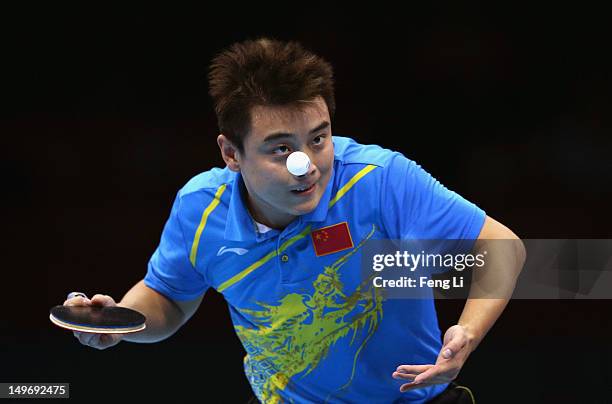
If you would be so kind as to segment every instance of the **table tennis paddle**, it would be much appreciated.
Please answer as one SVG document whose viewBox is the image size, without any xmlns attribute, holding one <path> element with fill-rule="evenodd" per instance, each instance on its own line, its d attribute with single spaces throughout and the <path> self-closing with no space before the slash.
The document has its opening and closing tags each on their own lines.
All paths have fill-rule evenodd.
<svg viewBox="0 0 612 404">
<path fill-rule="evenodd" d="M 99 306 L 66 306 L 58 305 L 50 309 L 50 318 L 51 322 L 60 327 L 75 331 L 91 333 L 112 334 L 121 334 L 137 332 L 146 328 L 146 317 L 138 312 L 128 308 L 115 306 L 111 307 Z"/>
</svg>

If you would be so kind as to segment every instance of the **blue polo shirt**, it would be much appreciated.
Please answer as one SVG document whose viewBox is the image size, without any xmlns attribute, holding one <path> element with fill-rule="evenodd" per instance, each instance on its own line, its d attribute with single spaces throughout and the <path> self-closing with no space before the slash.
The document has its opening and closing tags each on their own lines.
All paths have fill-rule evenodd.
<svg viewBox="0 0 612 404">
<path fill-rule="evenodd" d="M 356 402 L 381 403 L 400 402 L 423 403 L 440 393 L 447 385 L 438 385 L 403 393 L 398 392 L 402 382 L 390 377 L 399 364 L 434 364 L 442 344 L 433 299 L 384 299 L 379 288 L 363 281 L 360 271 L 360 251 L 370 239 L 449 239 L 468 240 L 462 248 L 469 248 L 484 224 L 485 213 L 478 207 L 443 186 L 418 165 L 401 154 L 373 145 L 361 145 L 348 138 L 334 136 L 334 165 L 329 183 L 315 211 L 297 218 L 282 231 L 259 233 L 244 203 L 245 188 L 240 175 L 227 169 L 216 168 L 193 177 L 178 193 L 158 246 L 150 260 L 144 284 L 172 299 L 180 301 L 195 299 L 211 287 L 223 294 L 228 305 L 235 330 L 245 349 L 244 369 L 255 394 L 262 402 Z M 333 248 L 320 248 L 330 241 L 336 243 Z"/>
</svg>

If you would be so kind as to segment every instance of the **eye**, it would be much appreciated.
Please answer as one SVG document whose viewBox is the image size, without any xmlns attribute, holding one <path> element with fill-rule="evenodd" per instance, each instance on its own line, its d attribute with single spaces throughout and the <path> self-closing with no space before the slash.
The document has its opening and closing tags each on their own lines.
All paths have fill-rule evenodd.
<svg viewBox="0 0 612 404">
<path fill-rule="evenodd" d="M 276 147 L 272 150 L 273 155 L 274 154 L 285 154 L 289 152 L 290 150 L 288 146 L 284 145 L 281 145 Z"/>
<path fill-rule="evenodd" d="M 322 145 L 324 143 L 325 139 L 325 135 L 317 135 L 313 140 L 313 144 L 316 145 Z"/>
</svg>

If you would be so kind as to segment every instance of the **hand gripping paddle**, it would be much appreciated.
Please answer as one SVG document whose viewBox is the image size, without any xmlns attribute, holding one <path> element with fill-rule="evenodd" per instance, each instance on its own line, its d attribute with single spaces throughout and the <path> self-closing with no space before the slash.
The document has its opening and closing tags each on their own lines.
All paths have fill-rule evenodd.
<svg viewBox="0 0 612 404">
<path fill-rule="evenodd" d="M 75 331 L 91 333 L 110 334 L 121 334 L 137 332 L 146 329 L 145 316 L 138 312 L 129 308 L 114 306 L 115 307 L 93 306 L 65 306 L 60 305 L 53 307 L 50 311 L 50 318 L 51 322 L 60 327 Z"/>
</svg>

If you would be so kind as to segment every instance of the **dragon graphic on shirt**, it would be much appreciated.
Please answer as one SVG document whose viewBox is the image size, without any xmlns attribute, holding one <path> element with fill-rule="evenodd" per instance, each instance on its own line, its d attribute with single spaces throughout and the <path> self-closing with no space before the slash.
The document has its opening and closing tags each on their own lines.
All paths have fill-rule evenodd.
<svg viewBox="0 0 612 404">
<path fill-rule="evenodd" d="M 261 303 L 257 303 L 261 310 L 240 309 L 240 311 L 254 327 L 235 326 L 236 331 L 247 352 L 245 359 L 245 370 L 253 389 L 260 400 L 266 403 L 276 403 L 281 401 L 278 391 L 284 390 L 294 376 L 303 377 L 314 371 L 338 341 L 352 334 L 349 345 L 359 341 L 353 360 L 351 374 L 345 385 L 337 390 L 342 391 L 352 383 L 358 356 L 376 330 L 382 317 L 382 294 L 380 289 L 373 287 L 370 280 L 365 281 L 351 293 L 347 295 L 338 270 L 371 238 L 375 231 L 374 227 L 355 248 L 325 268 L 312 283 L 313 290 L 312 294 L 291 293 L 283 297 L 277 305 Z"/>
</svg>

